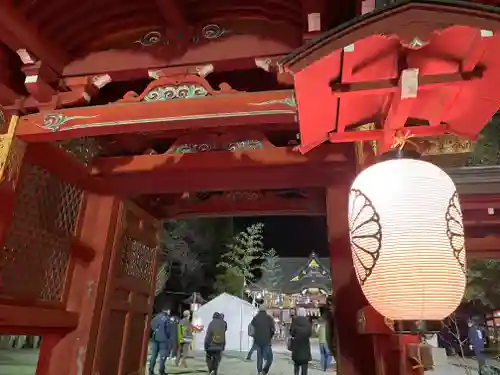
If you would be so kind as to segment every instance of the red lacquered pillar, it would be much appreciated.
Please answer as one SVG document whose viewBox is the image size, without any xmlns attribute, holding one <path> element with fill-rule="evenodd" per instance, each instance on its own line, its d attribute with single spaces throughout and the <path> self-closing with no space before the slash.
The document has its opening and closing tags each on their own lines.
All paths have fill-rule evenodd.
<svg viewBox="0 0 500 375">
<path fill-rule="evenodd" d="M 337 362 L 338 374 L 343 375 L 378 375 L 376 370 L 374 345 L 371 335 L 361 335 L 358 331 L 358 311 L 368 304 L 355 275 L 349 242 L 347 218 L 347 206 L 348 188 L 344 194 L 339 195 L 338 186 L 334 189 L 327 189 L 326 196 L 327 219 L 333 289 L 336 302 L 335 317 L 338 345 Z"/>
</svg>

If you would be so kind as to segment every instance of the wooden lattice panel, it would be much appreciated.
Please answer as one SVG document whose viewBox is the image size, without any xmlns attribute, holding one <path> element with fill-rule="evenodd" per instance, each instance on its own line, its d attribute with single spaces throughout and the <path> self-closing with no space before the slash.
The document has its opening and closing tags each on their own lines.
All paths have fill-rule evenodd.
<svg viewBox="0 0 500 375">
<path fill-rule="evenodd" d="M 0 294 L 16 299 L 31 300 L 41 300 L 57 302 L 61 300 L 70 256 L 72 238 L 75 230 L 82 199 L 82 191 L 75 187 L 62 181 L 44 169 L 28 164 L 22 167 L 18 187 L 12 222 L 6 236 L 2 255 L 0 287 Z"/>
<path fill-rule="evenodd" d="M 120 272 L 121 276 L 130 276 L 135 279 L 150 283 L 152 282 L 153 268 L 156 249 L 148 246 L 130 237 L 125 237 L 122 253 Z"/>
</svg>

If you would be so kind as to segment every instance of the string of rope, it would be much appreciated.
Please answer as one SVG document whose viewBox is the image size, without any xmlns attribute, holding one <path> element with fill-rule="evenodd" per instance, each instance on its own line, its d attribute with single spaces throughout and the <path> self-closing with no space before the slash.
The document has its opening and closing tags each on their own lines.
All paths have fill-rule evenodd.
<svg viewBox="0 0 500 375">
<path fill-rule="evenodd" d="M 407 129 L 404 133 L 400 132 L 400 131 L 395 133 L 394 136 L 393 142 L 391 146 L 392 149 L 397 149 L 402 150 L 406 144 L 410 144 L 416 148 L 418 152 L 420 148 L 420 146 L 416 143 L 410 139 L 415 137 L 415 135 L 408 130 Z"/>
</svg>

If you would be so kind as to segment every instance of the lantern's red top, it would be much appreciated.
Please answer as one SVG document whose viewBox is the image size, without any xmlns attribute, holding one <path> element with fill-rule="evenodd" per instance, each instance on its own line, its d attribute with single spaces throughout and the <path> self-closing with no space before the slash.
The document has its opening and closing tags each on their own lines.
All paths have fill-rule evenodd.
<svg viewBox="0 0 500 375">
<path fill-rule="evenodd" d="M 334 142 L 346 142 L 362 140 L 377 140 L 387 147 L 395 135 L 411 132 L 415 136 L 431 136 L 448 132 L 473 139 L 499 108 L 500 93 L 496 88 L 500 82 L 500 40 L 496 33 L 500 25 L 500 9 L 470 3 L 433 1 L 408 1 L 367 14 L 328 32 L 287 56 L 282 62 L 283 66 L 294 74 L 300 124 L 302 151 L 306 151 L 327 140 Z"/>
</svg>

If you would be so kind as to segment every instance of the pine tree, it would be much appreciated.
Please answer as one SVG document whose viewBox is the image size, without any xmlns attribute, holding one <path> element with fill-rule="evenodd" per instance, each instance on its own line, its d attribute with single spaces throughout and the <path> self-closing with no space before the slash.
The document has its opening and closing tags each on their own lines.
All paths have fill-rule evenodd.
<svg viewBox="0 0 500 375">
<path fill-rule="evenodd" d="M 274 249 L 269 249 L 265 254 L 264 258 L 264 262 L 262 266 L 262 276 L 258 284 L 263 288 L 271 290 L 278 288 L 283 276 L 281 267 L 279 261 L 279 257 L 277 253 Z"/>
<path fill-rule="evenodd" d="M 484 127 L 480 133 L 478 141 L 475 143 L 472 155 L 468 164 L 472 166 L 500 165 L 500 115 L 494 115 L 489 123 Z"/>
<path fill-rule="evenodd" d="M 263 233 L 264 223 L 256 223 L 248 227 L 243 231 L 237 234 L 232 242 L 227 245 L 228 251 L 221 255 L 221 260 L 218 265 L 218 267 L 224 268 L 234 274 L 243 278 L 243 280 L 251 280 L 254 276 L 253 272 L 260 268 L 259 261 L 264 257 Z"/>
</svg>

